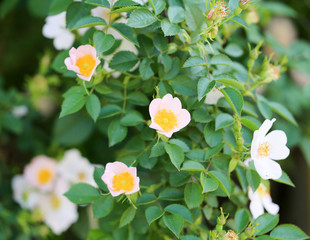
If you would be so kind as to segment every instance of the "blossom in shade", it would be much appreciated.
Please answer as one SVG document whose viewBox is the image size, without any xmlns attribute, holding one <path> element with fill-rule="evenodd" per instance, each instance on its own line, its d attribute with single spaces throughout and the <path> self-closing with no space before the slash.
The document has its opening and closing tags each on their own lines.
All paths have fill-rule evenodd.
<svg viewBox="0 0 310 240">
<path fill-rule="evenodd" d="M 96 55 L 96 50 L 93 46 L 86 44 L 88 45 L 84 45 L 80 46 L 76 49 L 72 47 L 69 52 L 69 57 L 65 59 L 65 64 L 67 67 L 67 69 L 76 72 L 78 77 L 86 81 L 90 81 L 93 74 L 97 66 L 99 65 L 100 61 L 98 57 Z"/>
<path fill-rule="evenodd" d="M 17 106 L 13 107 L 11 111 L 13 115 L 19 118 L 26 116 L 28 112 L 28 107 L 24 105 L 20 105 L 22 106 Z"/>
<path fill-rule="evenodd" d="M 32 186 L 27 183 L 24 178 L 23 175 L 17 175 L 13 177 L 12 181 L 13 197 L 16 202 L 20 204 L 20 206 L 24 209 L 34 209 L 38 201 L 39 195 Z"/>
<path fill-rule="evenodd" d="M 229 8 L 227 7 L 225 1 L 221 0 L 218 0 L 208 13 L 207 18 L 209 19 L 216 20 L 220 20 L 226 17 L 227 17 L 230 12 Z"/>
<path fill-rule="evenodd" d="M 279 164 L 273 160 L 279 160 L 287 158 L 290 152 L 290 150 L 286 147 L 287 139 L 286 135 L 283 131 L 279 130 L 272 131 L 267 134 L 272 126 L 273 122 L 277 120 L 275 119 L 270 120 L 266 119 L 259 129 L 254 132 L 254 134 L 251 146 L 251 158 L 254 162 L 255 167 L 259 175 L 264 179 L 276 179 L 280 178 L 282 174 L 282 170 Z"/>
<path fill-rule="evenodd" d="M 81 182 L 96 186 L 95 182 L 93 179 L 94 166 L 87 160 L 89 159 L 84 158 L 77 149 L 73 149 L 66 151 L 63 158 L 58 165 L 58 171 L 61 177 L 73 184 Z"/>
<path fill-rule="evenodd" d="M 32 159 L 31 163 L 26 166 L 24 170 L 24 177 L 27 182 L 28 183 L 32 186 L 35 187 L 40 190 L 44 191 L 48 191 L 52 189 L 54 181 L 56 177 L 57 166 L 56 162 L 52 159 L 42 155 L 36 157 Z"/>
<path fill-rule="evenodd" d="M 275 66 L 271 64 L 270 64 L 268 69 L 267 72 L 267 77 L 268 77 L 272 80 L 278 80 L 280 77 L 280 66 Z"/>
<path fill-rule="evenodd" d="M 212 87 L 214 88 L 206 95 L 206 99 L 205 99 L 204 103 L 212 105 L 216 104 L 220 98 L 224 97 L 223 93 L 217 88 L 216 87 Z"/>
<path fill-rule="evenodd" d="M 48 194 L 42 195 L 38 204 L 38 208 L 42 214 L 43 220 L 51 229 L 54 233 L 58 235 L 65 231 L 70 227 L 72 223 L 76 222 L 78 218 L 77 205 L 69 201 L 63 194 L 70 189 L 69 183 L 62 178 L 58 178 L 52 191 Z"/>
<path fill-rule="evenodd" d="M 66 29 L 66 12 L 62 12 L 62 13 L 52 16 L 48 16 L 45 21 L 46 21 L 45 25 L 44 25 L 42 30 L 43 36 L 50 39 L 54 39 L 53 43 L 56 49 L 59 50 L 67 49 L 71 47 L 73 43 L 75 38 L 74 34 L 71 33 L 70 30 Z"/>
<path fill-rule="evenodd" d="M 279 212 L 279 207 L 277 204 L 273 203 L 270 194 L 269 190 L 265 187 L 265 185 L 261 183 L 255 192 L 253 193 L 252 189 L 250 187 L 248 193 L 250 201 L 250 210 L 252 215 L 254 219 L 258 217 L 264 213 L 264 208 L 266 209 L 268 213 L 275 215 Z"/>
<path fill-rule="evenodd" d="M 176 132 L 188 125 L 191 119 L 190 113 L 186 109 L 182 109 L 181 101 L 177 97 L 173 98 L 171 94 L 166 94 L 162 99 L 159 98 L 153 99 L 149 106 L 149 111 L 151 118 L 151 123 L 149 127 L 157 130 L 157 132 L 166 136 L 170 138 L 174 132 Z"/>
<path fill-rule="evenodd" d="M 140 190 L 139 185 L 140 180 L 137 176 L 137 171 L 136 167 L 127 167 L 124 163 L 116 161 L 116 162 L 106 164 L 106 168 L 104 174 L 102 175 L 102 179 L 107 186 L 112 196 L 114 197 L 124 193 L 127 195 L 132 194 Z"/>
</svg>

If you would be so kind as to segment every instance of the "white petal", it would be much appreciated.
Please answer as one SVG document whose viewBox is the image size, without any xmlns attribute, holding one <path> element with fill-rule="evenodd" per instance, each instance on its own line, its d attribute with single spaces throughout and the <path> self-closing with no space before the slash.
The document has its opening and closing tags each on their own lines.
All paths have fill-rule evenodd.
<svg viewBox="0 0 310 240">
<path fill-rule="evenodd" d="M 153 119 L 160 108 L 160 107 L 162 100 L 159 98 L 155 98 L 157 99 L 153 99 L 150 104 L 149 107 L 149 113 L 151 117 L 151 119 Z"/>
<path fill-rule="evenodd" d="M 266 209 L 268 213 L 275 215 L 279 212 L 279 205 L 276 204 L 272 202 L 271 196 L 269 195 L 267 195 L 262 198 L 264 208 Z"/>
<path fill-rule="evenodd" d="M 282 170 L 280 165 L 276 162 L 270 159 L 266 158 L 267 159 L 262 159 L 254 160 L 254 164 L 257 171 L 260 176 L 264 179 L 276 179 L 280 178 L 282 174 Z"/>
<path fill-rule="evenodd" d="M 174 98 L 169 94 L 167 94 L 163 99 L 161 105 L 161 109 L 165 109 L 172 112 L 176 115 L 179 115 L 181 111 L 182 107 L 181 101 L 176 97 Z"/>
<path fill-rule="evenodd" d="M 258 131 L 259 131 L 260 136 L 264 136 L 265 138 L 265 136 L 272 126 L 273 124 L 276 120 L 274 117 L 272 120 L 266 119 L 261 126 Z"/>
<path fill-rule="evenodd" d="M 270 132 L 265 138 L 265 139 L 271 146 L 270 158 L 272 159 L 279 160 L 287 158 L 290 152 L 290 150 L 285 146 L 287 142 L 287 138 L 286 135 L 283 131 L 279 130 L 277 130 Z"/>
<path fill-rule="evenodd" d="M 203 103 L 207 104 L 211 104 L 212 105 L 217 103 L 220 98 L 224 97 L 224 96 L 218 89 L 214 87 L 206 96 L 205 102 Z"/>
<path fill-rule="evenodd" d="M 180 129 L 181 129 L 188 125 L 191 120 L 191 118 L 190 114 L 186 109 L 182 109 L 177 117 L 177 128 Z"/>
<path fill-rule="evenodd" d="M 259 200 L 254 200 L 250 202 L 250 207 L 249 205 L 251 213 L 254 219 L 258 217 L 264 213 L 264 210 L 262 202 Z"/>
<path fill-rule="evenodd" d="M 258 159 L 258 154 L 259 156 L 258 152 L 259 144 L 265 139 L 260 135 L 259 130 L 255 130 L 257 131 L 254 131 L 253 138 L 251 145 L 251 159 L 255 160 Z"/>
<path fill-rule="evenodd" d="M 67 30 L 63 30 L 61 33 L 54 38 L 54 47 L 58 50 L 69 49 L 72 45 L 74 41 L 75 37 L 71 32 Z"/>
</svg>

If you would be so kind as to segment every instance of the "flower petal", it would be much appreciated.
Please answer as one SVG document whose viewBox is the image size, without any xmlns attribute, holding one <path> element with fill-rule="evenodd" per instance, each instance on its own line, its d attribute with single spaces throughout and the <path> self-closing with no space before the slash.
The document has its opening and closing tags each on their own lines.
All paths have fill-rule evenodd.
<svg viewBox="0 0 310 240">
<path fill-rule="evenodd" d="M 161 109 L 165 109 L 172 112 L 176 115 L 179 115 L 181 111 L 182 107 L 181 101 L 176 97 L 174 98 L 172 98 L 171 94 L 166 94 L 162 100 L 161 107 Z M 167 96 L 168 95 L 170 96 Z"/>
<path fill-rule="evenodd" d="M 181 109 L 181 110 L 178 116 L 177 117 L 177 122 L 178 120 L 177 127 L 179 129 L 181 129 L 188 125 L 191 120 L 191 117 L 189 112 L 185 109 Z"/>
<path fill-rule="evenodd" d="M 149 127 L 153 129 L 162 131 L 163 130 L 162 127 L 161 127 L 157 124 L 154 122 L 152 122 Z"/>
<path fill-rule="evenodd" d="M 265 139 L 271 146 L 270 158 L 272 159 L 279 160 L 287 158 L 290 152 L 290 150 L 285 146 L 287 142 L 287 138 L 286 135 L 283 131 L 279 130 L 277 130 L 270 132 L 265 138 Z"/>
<path fill-rule="evenodd" d="M 140 178 L 138 177 L 136 177 L 134 181 L 134 186 L 132 190 L 128 192 L 124 193 L 127 195 L 137 192 L 140 190 L 139 184 L 140 182 Z"/>
<path fill-rule="evenodd" d="M 149 107 L 149 113 L 151 117 L 151 119 L 153 119 L 160 108 L 162 100 L 163 99 L 157 98 L 155 99 L 153 99 L 150 104 Z"/>
<path fill-rule="evenodd" d="M 250 203 L 250 210 L 252 215 L 254 219 L 258 217 L 264 213 L 264 210 L 262 202 L 260 200 L 256 199 L 257 200 L 252 200 Z"/>
<path fill-rule="evenodd" d="M 204 102 L 206 104 L 210 104 L 212 105 L 217 103 L 220 98 L 224 97 L 224 96 L 218 89 L 214 87 L 206 96 L 206 98 Z"/>
<path fill-rule="evenodd" d="M 272 126 L 273 124 L 276 120 L 274 117 L 272 120 L 266 119 L 260 127 L 258 131 L 260 135 L 260 136 L 264 136 L 265 138 L 265 136 Z"/>
<path fill-rule="evenodd" d="M 268 213 L 275 215 L 279 212 L 279 205 L 276 204 L 272 202 L 271 196 L 269 195 L 267 195 L 263 197 L 262 200 L 264 208 L 266 209 Z"/>
<path fill-rule="evenodd" d="M 53 43 L 54 43 L 54 47 L 58 50 L 60 50 L 69 49 L 72 45 L 74 41 L 75 37 L 69 30 L 63 30 L 60 34 L 55 37 Z"/>
<path fill-rule="evenodd" d="M 267 158 L 265 159 L 254 160 L 254 164 L 257 171 L 260 176 L 264 179 L 276 179 L 280 178 L 282 174 L 282 170 L 280 165 L 276 162 L 270 159 Z"/>
<path fill-rule="evenodd" d="M 117 175 L 128 171 L 128 169 L 127 165 L 121 162 L 115 161 L 117 162 L 109 163 L 106 165 L 106 171 L 108 171 L 112 172 Z"/>
</svg>

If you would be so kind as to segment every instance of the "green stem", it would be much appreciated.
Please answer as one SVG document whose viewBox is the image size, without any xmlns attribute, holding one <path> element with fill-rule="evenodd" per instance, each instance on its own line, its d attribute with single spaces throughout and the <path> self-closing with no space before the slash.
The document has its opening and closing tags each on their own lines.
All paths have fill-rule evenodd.
<svg viewBox="0 0 310 240">
<path fill-rule="evenodd" d="M 88 96 L 90 95 L 90 94 L 87 88 L 84 80 L 83 81 L 83 86 Z"/>
</svg>

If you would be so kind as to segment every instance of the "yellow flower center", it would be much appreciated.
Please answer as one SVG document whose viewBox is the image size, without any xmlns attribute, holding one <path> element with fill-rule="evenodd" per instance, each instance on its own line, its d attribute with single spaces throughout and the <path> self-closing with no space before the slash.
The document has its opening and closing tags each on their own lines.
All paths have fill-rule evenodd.
<svg viewBox="0 0 310 240">
<path fill-rule="evenodd" d="M 270 155 L 271 147 L 269 143 L 267 142 L 263 142 L 265 143 L 260 144 L 258 150 L 259 155 L 262 157 L 268 157 Z"/>
<path fill-rule="evenodd" d="M 52 209 L 56 210 L 57 209 L 60 207 L 61 203 L 61 202 L 58 196 L 54 195 L 52 195 L 51 200 L 51 205 Z"/>
<path fill-rule="evenodd" d="M 51 180 L 52 176 L 52 174 L 50 170 L 46 169 L 41 169 L 38 173 L 38 174 L 37 178 L 39 183 L 41 184 L 45 184 L 49 182 Z"/>
<path fill-rule="evenodd" d="M 77 67 L 79 68 L 81 75 L 88 77 L 91 75 L 92 71 L 96 65 L 96 62 L 94 58 L 89 54 L 87 55 L 86 55 L 77 59 L 76 64 Z"/>
<path fill-rule="evenodd" d="M 177 119 L 176 115 L 172 112 L 165 109 L 161 110 L 159 110 L 155 116 L 154 120 L 156 124 L 157 124 L 162 128 L 164 132 L 168 132 L 177 127 Z"/>
<path fill-rule="evenodd" d="M 84 172 L 80 172 L 78 175 L 78 179 L 81 181 L 84 181 L 86 178 L 86 174 Z"/>
<path fill-rule="evenodd" d="M 267 188 L 261 184 L 257 189 L 256 191 L 257 191 L 259 196 L 262 197 L 268 195 L 270 195 L 269 189 L 268 191 Z"/>
<path fill-rule="evenodd" d="M 125 190 L 123 191 L 128 192 L 132 190 L 134 186 L 134 179 L 132 175 L 130 173 L 126 172 L 118 175 L 115 175 L 113 178 L 113 189 L 116 191 Z"/>
</svg>

